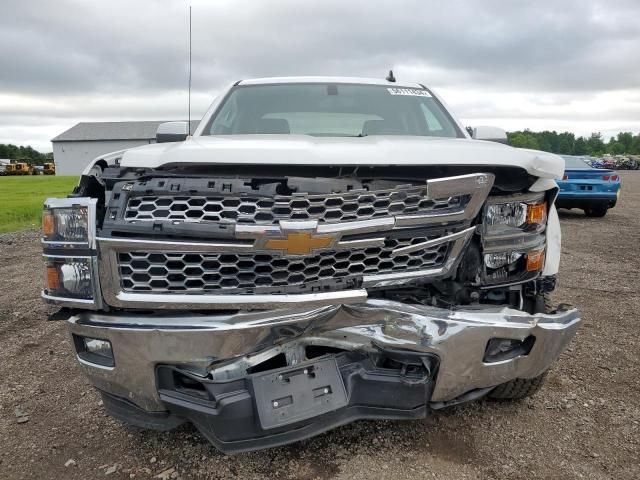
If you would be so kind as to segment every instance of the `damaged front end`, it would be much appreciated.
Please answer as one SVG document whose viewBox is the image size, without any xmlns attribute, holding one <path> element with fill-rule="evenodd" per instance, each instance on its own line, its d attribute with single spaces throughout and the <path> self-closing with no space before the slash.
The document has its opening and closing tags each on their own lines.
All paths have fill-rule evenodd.
<svg viewBox="0 0 640 480">
<path fill-rule="evenodd" d="M 222 315 L 114 314 L 84 313 L 70 318 L 74 338 L 98 338 L 111 344 L 115 365 L 97 368 L 95 363 L 84 361 L 81 350 L 78 355 L 93 384 L 105 394 L 105 404 L 111 415 L 141 427 L 169 429 L 186 420 L 193 422 L 216 447 L 228 453 L 279 445 L 306 438 L 333 427 L 359 419 L 402 419 L 423 417 L 430 408 L 440 408 L 482 396 L 497 385 L 515 378 L 533 378 L 545 371 L 572 338 L 581 319 L 574 308 L 547 314 L 527 314 L 510 308 L 480 307 L 457 311 L 381 300 L 372 300 L 356 305 Z"/>
<path fill-rule="evenodd" d="M 398 419 L 423 417 L 428 410 L 479 398 L 506 381 L 534 378 L 544 373 L 574 335 L 581 318 L 576 310 L 565 306 L 549 312 L 544 297 L 554 288 L 560 228 L 552 205 L 557 189 L 514 167 L 465 167 L 287 167 L 217 166 L 215 177 L 203 166 L 166 166 L 161 169 L 133 169 L 107 166 L 98 178 L 84 177 L 73 198 L 46 203 L 51 227 L 44 240 L 49 285 L 42 295 L 48 301 L 73 308 L 69 322 L 77 357 L 93 384 L 102 392 L 108 413 L 129 423 L 150 428 L 169 429 L 188 419 L 222 451 L 237 452 L 289 443 L 358 419 Z"/>
</svg>

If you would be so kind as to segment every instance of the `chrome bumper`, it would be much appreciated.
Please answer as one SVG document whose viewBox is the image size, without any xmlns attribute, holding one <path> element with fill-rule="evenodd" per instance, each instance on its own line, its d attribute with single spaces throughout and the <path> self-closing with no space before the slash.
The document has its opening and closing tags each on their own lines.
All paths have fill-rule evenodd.
<svg viewBox="0 0 640 480">
<path fill-rule="evenodd" d="M 111 341 L 115 363 L 114 367 L 103 367 L 79 359 L 82 367 L 96 387 L 113 395 L 127 399 L 148 411 L 165 411 L 156 389 L 155 366 L 161 364 L 180 365 L 206 372 L 211 365 L 222 362 L 227 365 L 246 363 L 252 354 L 283 348 L 296 342 L 315 343 L 349 350 L 372 351 L 389 348 L 436 354 L 440 362 L 431 402 L 448 402 L 472 390 L 495 386 L 515 378 L 530 378 L 541 374 L 556 359 L 574 335 L 582 318 L 576 308 L 551 314 L 528 314 L 514 309 L 481 307 L 455 311 L 379 300 L 370 300 L 354 305 L 338 305 L 315 308 L 279 310 L 223 315 L 113 313 L 84 312 L 69 319 L 71 334 Z M 492 363 L 483 362 L 487 344 L 491 338 L 523 340 L 530 336 L 535 336 L 535 343 L 527 355 Z"/>
</svg>

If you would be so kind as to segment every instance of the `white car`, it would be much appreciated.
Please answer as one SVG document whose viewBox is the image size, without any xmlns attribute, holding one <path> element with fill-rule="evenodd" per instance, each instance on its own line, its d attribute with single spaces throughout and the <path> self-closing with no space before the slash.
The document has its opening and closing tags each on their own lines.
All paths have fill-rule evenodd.
<svg viewBox="0 0 640 480">
<path fill-rule="evenodd" d="M 45 205 L 43 241 L 47 272 L 44 300 L 63 306 L 78 361 L 102 396 L 108 413 L 130 424 L 166 430 L 189 420 L 222 452 L 246 451 L 294 442 L 358 419 L 402 419 L 423 417 L 428 411 L 487 396 L 510 400 L 533 394 L 541 385 L 547 370 L 569 342 L 581 322 L 578 310 L 564 305 L 553 310 L 547 296 L 554 289 L 560 254 L 560 227 L 554 203 L 565 162 L 555 155 L 506 147 L 504 130 L 479 126 L 472 139 L 433 91 L 419 84 L 357 78 L 303 77 L 235 81 L 215 101 L 191 136 L 186 122 L 163 123 L 158 130 L 157 143 L 98 158 L 88 167 L 73 195 L 65 199 L 48 199 Z"/>
</svg>

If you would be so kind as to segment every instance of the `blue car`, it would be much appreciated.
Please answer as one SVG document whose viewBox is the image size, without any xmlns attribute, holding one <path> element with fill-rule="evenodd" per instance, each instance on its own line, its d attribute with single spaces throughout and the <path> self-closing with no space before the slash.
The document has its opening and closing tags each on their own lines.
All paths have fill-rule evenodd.
<svg viewBox="0 0 640 480">
<path fill-rule="evenodd" d="M 571 156 L 562 156 L 565 160 L 565 171 L 562 181 L 557 181 L 560 191 L 555 203 L 557 208 L 565 208 L 570 209 L 574 208 L 583 209 L 586 215 L 590 217 L 601 217 L 605 216 L 609 208 L 613 208 L 616 204 L 620 194 L 621 183 L 620 178 L 615 170 L 598 168 L 594 168 L 581 157 Z"/>
</svg>

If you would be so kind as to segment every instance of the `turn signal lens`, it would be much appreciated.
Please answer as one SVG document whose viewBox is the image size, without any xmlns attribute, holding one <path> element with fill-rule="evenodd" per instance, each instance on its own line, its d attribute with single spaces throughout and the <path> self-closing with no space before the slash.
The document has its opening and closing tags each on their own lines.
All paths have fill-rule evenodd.
<svg viewBox="0 0 640 480">
<path fill-rule="evenodd" d="M 529 272 L 538 271 L 542 269 L 544 265 L 545 254 L 543 249 L 536 251 L 532 251 L 527 253 L 526 262 L 526 270 Z"/>
<path fill-rule="evenodd" d="M 547 212 L 547 206 L 546 202 L 540 204 L 530 205 L 527 206 L 527 224 L 544 224 L 546 220 Z"/>
<path fill-rule="evenodd" d="M 53 265 L 49 265 L 46 267 L 47 273 L 47 290 L 56 290 L 60 289 L 61 284 L 59 271 L 57 267 Z"/>
<path fill-rule="evenodd" d="M 42 228 L 44 236 L 48 237 L 52 236 L 55 232 L 55 219 L 53 214 L 50 210 L 46 210 L 43 212 L 42 223 Z"/>
</svg>

